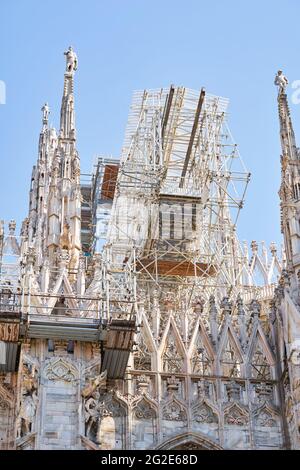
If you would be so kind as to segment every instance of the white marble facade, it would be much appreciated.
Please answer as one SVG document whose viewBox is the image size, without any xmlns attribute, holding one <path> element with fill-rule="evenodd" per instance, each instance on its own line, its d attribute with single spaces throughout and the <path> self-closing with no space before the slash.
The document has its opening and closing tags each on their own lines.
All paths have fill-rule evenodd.
<svg viewBox="0 0 300 470">
<path fill-rule="evenodd" d="M 256 243 L 252 243 L 252 257 L 245 259 L 252 270 L 258 268 L 267 277 L 277 263 L 281 280 L 257 288 L 257 296 L 247 287 L 236 295 L 221 295 L 217 286 L 208 293 L 191 285 L 163 279 L 148 283 L 137 275 L 133 283 L 137 302 L 137 332 L 123 380 L 107 378 L 101 369 L 102 354 L 100 342 L 75 339 L 42 338 L 20 334 L 21 347 L 18 370 L 14 372 L 0 372 L 0 449 L 300 449 L 300 310 L 299 283 L 300 259 L 298 251 L 300 210 L 297 188 L 300 165 L 284 87 L 280 86 L 278 97 L 282 158 L 281 210 L 286 260 L 278 261 L 275 248 L 271 247 L 271 263 L 265 263 L 264 254 L 260 257 Z M 70 48 L 66 53 L 66 66 L 59 133 L 48 126 L 49 106 L 43 106 L 43 122 L 39 142 L 39 156 L 32 173 L 29 213 L 23 224 L 19 254 L 21 261 L 19 288 L 22 293 L 22 314 L 47 316 L 56 324 L 72 317 L 82 322 L 101 317 L 106 302 L 101 296 L 104 280 L 110 276 L 111 290 L 116 281 L 115 295 L 120 295 L 126 287 L 129 300 L 132 275 L 130 270 L 115 281 L 112 273 L 105 269 L 103 256 L 93 252 L 87 261 L 81 250 L 81 218 L 80 161 L 76 146 L 74 99 L 74 74 L 77 67 L 77 56 Z M 123 315 L 129 315 L 123 299 L 117 305 Z M 108 201 L 109 211 L 114 210 L 113 204 Z M 11 240 L 16 235 L 11 227 Z M 140 232 L 138 225 L 130 228 Z"/>
</svg>

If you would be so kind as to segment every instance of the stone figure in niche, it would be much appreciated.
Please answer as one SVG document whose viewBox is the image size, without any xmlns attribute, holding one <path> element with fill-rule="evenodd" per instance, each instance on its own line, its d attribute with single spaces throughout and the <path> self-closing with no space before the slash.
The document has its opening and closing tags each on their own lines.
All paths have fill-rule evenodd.
<svg viewBox="0 0 300 470">
<path fill-rule="evenodd" d="M 98 431 L 100 411 L 99 406 L 100 393 L 96 391 L 96 392 L 85 401 L 85 434 L 91 441 L 96 441 L 97 437 L 97 431 Z"/>
<path fill-rule="evenodd" d="M 17 431 L 17 437 L 22 437 L 33 431 L 33 422 L 35 417 L 38 400 L 37 390 L 38 386 L 37 376 L 37 372 L 34 366 L 30 364 L 24 363 L 23 366 L 22 394 L 21 404 L 19 413 Z"/>
<path fill-rule="evenodd" d="M 98 431 L 102 414 L 102 409 L 103 407 L 100 401 L 100 394 L 101 390 L 105 389 L 106 385 L 107 371 L 101 372 L 101 374 L 89 379 L 89 383 L 84 387 L 81 394 L 84 400 L 85 422 L 85 435 L 92 441 L 97 443 Z"/>
<path fill-rule="evenodd" d="M 76 157 L 73 162 L 73 173 L 74 177 L 79 176 L 80 176 L 80 166 L 79 159 L 80 158 Z M 81 200 L 81 193 L 80 188 L 77 195 L 77 190 L 76 193 L 75 192 L 74 196 L 79 196 Z"/>
<path fill-rule="evenodd" d="M 21 406 L 19 416 L 21 420 L 20 433 L 20 437 L 24 436 L 32 431 L 32 426 L 36 411 L 37 404 L 38 400 L 37 394 L 35 390 L 31 393 L 33 394 L 25 396 Z"/>
<path fill-rule="evenodd" d="M 70 231 L 70 226 L 65 217 L 63 228 L 63 233 L 62 231 L 60 242 L 62 250 L 63 249 L 68 250 L 71 248 L 72 244 L 71 236 Z"/>
</svg>

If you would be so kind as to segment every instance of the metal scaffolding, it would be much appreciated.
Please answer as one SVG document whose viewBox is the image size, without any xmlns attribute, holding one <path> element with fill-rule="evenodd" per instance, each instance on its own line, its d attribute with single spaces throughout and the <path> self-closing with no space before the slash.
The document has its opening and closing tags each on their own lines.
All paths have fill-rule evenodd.
<svg viewBox="0 0 300 470">
<path fill-rule="evenodd" d="M 134 93 L 128 121 L 108 230 L 107 243 L 110 265 L 128 264 L 129 260 L 135 264 L 130 268 L 135 274 L 138 284 L 153 283 L 160 289 L 164 284 L 196 287 L 201 290 L 207 299 L 217 286 L 220 297 L 232 292 L 237 295 L 241 288 L 251 288 L 251 274 L 243 251 L 236 235 L 236 225 L 250 177 L 244 166 L 227 125 L 227 110 L 228 100 L 205 93 L 204 88 L 199 92 L 171 85 L 170 89 L 147 90 Z M 104 247 L 103 260 L 107 256 Z"/>
<path fill-rule="evenodd" d="M 63 246 L 57 264 L 51 267 L 45 262 L 36 270 L 34 249 L 25 241 L 19 244 L 14 233 L 15 225 L 12 221 L 6 238 L 1 227 L 0 278 L 4 303 L 1 307 L 3 321 L 12 326 L 8 305 L 11 300 L 17 298 L 19 315 L 16 336 L 105 342 L 107 350 L 107 360 L 117 364 L 119 360 L 114 351 L 120 347 L 127 359 L 136 328 L 144 310 L 158 337 L 171 311 L 175 312 L 179 323 L 196 308 L 201 309 L 203 320 L 208 317 L 211 294 L 215 297 L 217 306 L 224 297 L 235 300 L 241 297 L 246 305 L 252 299 L 271 300 L 282 265 L 272 244 L 270 259 L 264 246 L 260 255 L 258 243 L 251 242 L 252 256 L 248 256 L 248 248 L 238 241 L 236 226 L 250 176 L 244 166 L 227 125 L 227 99 L 207 94 L 203 88 L 198 92 L 181 87 L 172 86 L 168 89 L 148 90 L 134 93 L 121 159 L 99 157 L 94 167 L 93 175 L 81 175 L 81 252 L 78 265 L 74 268 L 67 264 L 68 254 Z M 128 339 L 120 346 L 116 346 L 126 329 L 124 324 L 128 324 Z M 7 263 L 6 254 L 14 257 L 13 269 Z M 152 314 L 159 303 L 159 310 Z M 3 338 L 8 333 L 3 329 Z"/>
</svg>

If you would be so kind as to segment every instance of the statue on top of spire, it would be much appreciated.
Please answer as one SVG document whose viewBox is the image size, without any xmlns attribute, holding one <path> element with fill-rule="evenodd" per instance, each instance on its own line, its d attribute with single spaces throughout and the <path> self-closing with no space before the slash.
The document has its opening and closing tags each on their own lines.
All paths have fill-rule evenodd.
<svg viewBox="0 0 300 470">
<path fill-rule="evenodd" d="M 72 72 L 77 70 L 78 62 L 76 53 L 73 50 L 72 46 L 70 46 L 68 50 L 64 52 L 64 54 L 66 57 L 66 71 L 68 72 Z"/>
<path fill-rule="evenodd" d="M 286 78 L 282 71 L 283 70 L 278 70 L 278 71 L 275 77 L 274 84 L 279 87 L 278 92 L 280 94 L 285 92 L 285 89 L 289 82 L 288 81 L 287 76 Z"/>
<path fill-rule="evenodd" d="M 45 103 L 43 107 L 42 106 L 41 110 L 43 114 L 43 121 L 48 121 L 48 119 L 50 112 L 49 108 L 48 103 Z"/>
</svg>

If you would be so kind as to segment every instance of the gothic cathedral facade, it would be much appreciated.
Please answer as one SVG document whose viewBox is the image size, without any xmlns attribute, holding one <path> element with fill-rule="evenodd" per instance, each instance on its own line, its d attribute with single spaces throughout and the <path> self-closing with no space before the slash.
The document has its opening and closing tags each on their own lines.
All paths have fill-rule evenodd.
<svg viewBox="0 0 300 470">
<path fill-rule="evenodd" d="M 59 132 L 49 125 L 49 106 L 44 104 L 37 160 L 32 173 L 29 197 L 29 210 L 18 236 L 15 221 L 0 225 L 0 449 L 86 449 L 300 449 L 300 151 L 296 144 L 285 88 L 288 83 L 281 71 L 277 76 L 281 151 L 281 227 L 285 242 L 281 253 L 273 243 L 269 249 L 252 241 L 250 249 L 238 241 L 236 222 L 250 174 L 240 165 L 239 154 L 227 126 L 227 99 L 180 87 L 134 92 L 121 159 L 98 157 L 91 176 L 82 175 L 76 143 L 74 100 L 74 79 L 78 64 L 75 52 L 70 48 L 65 52 L 66 60 Z"/>
</svg>

